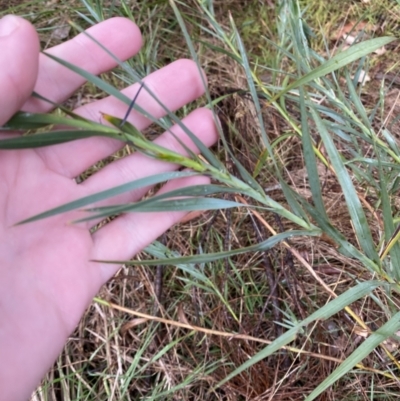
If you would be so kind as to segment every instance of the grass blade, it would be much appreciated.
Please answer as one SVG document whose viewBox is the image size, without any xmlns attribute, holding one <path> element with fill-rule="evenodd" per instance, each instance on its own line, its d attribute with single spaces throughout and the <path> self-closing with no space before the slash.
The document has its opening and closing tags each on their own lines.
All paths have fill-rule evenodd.
<svg viewBox="0 0 400 401">
<path fill-rule="evenodd" d="M 120 205 L 92 208 L 85 211 L 94 212 L 100 212 L 100 213 L 75 221 L 75 223 L 104 218 L 123 213 L 141 212 L 150 211 L 161 211 L 159 202 L 169 198 L 183 197 L 206 196 L 221 193 L 233 193 L 237 191 L 235 189 L 216 185 L 211 185 L 203 185 L 189 186 L 151 197 L 137 202 Z M 179 206 L 175 209 L 170 209 L 172 206 L 165 204 L 166 210 L 179 210 Z M 200 204 L 198 204 L 196 209 L 192 210 L 202 210 Z M 234 207 L 232 203 L 224 203 L 226 205 L 231 205 L 228 207 Z M 157 205 L 154 210 L 152 210 L 152 205 Z M 204 210 L 207 209 L 206 203 L 204 203 Z M 238 206 L 244 206 L 239 203 L 234 203 Z M 223 209 L 223 203 L 220 203 L 221 207 Z M 184 203 L 183 201 L 182 206 L 183 208 Z M 215 199 L 216 202 L 219 199 Z"/>
<path fill-rule="evenodd" d="M 207 98 L 209 104 L 211 104 L 211 99 L 210 95 L 208 91 L 206 82 L 198 60 L 197 54 L 193 46 L 193 44 L 189 35 L 182 17 L 174 1 L 175 0 L 170 0 L 170 4 L 173 10 L 179 25 L 183 34 L 188 47 L 192 58 L 195 62 L 198 67 L 199 71 L 206 94 Z M 223 165 L 205 145 L 189 130 L 183 126 L 179 119 L 177 120 L 175 116 L 171 116 L 177 124 L 181 126 L 189 137 L 195 144 L 203 155 L 211 165 L 218 169 L 224 169 Z M 212 110 L 217 126 L 220 127 L 213 109 Z"/>
<path fill-rule="evenodd" d="M 308 212 L 311 216 L 317 223 L 319 228 L 339 245 L 339 252 L 348 257 L 356 258 L 372 273 L 376 273 L 381 274 L 380 266 L 372 260 L 367 257 L 363 252 L 359 251 L 356 247 L 346 240 L 345 236 L 336 229 L 330 222 L 323 218 L 322 218 L 321 214 L 306 201 L 299 196 L 298 198 Z"/>
<path fill-rule="evenodd" d="M 381 37 L 372 39 L 356 44 L 345 50 L 337 54 L 333 57 L 301 78 L 289 85 L 270 100 L 270 104 L 288 92 L 300 86 L 305 85 L 315 80 L 349 64 L 366 55 L 390 43 L 397 39 L 392 37 Z"/>
<path fill-rule="evenodd" d="M 314 204 L 317 210 L 321 215 L 322 219 L 329 220 L 327 215 L 322 196 L 321 187 L 317 166 L 317 162 L 309 129 L 307 112 L 305 102 L 304 88 L 300 86 L 300 106 L 301 120 L 302 134 L 301 138 L 303 147 L 303 158 L 306 165 L 308 179 Z"/>
<path fill-rule="evenodd" d="M 274 161 L 272 149 L 266 132 L 262 115 L 259 99 L 252 74 L 244 45 L 237 29 L 231 16 L 230 20 L 232 27 L 234 31 L 236 40 L 242 60 L 241 63 L 244 69 L 246 76 L 247 81 L 252 98 L 255 107 L 260 129 L 262 140 L 265 147 L 269 152 Z M 279 169 L 276 170 L 279 171 Z"/>
<path fill-rule="evenodd" d="M 114 133 L 111 131 L 104 132 L 97 130 L 65 130 L 55 131 L 32 135 L 24 136 L 16 136 L 18 137 L 0 140 L 0 149 L 4 150 L 25 149 L 49 146 L 95 136 L 101 136 L 116 139 L 122 141 L 126 141 L 126 139 L 120 135 L 114 129 Z"/>
<path fill-rule="evenodd" d="M 379 172 L 380 196 L 382 203 L 382 210 L 384 225 L 385 238 L 386 244 L 380 256 L 381 260 L 390 252 L 390 259 L 388 262 L 391 267 L 391 271 L 387 272 L 398 282 L 400 279 L 400 246 L 398 242 L 392 240 L 397 237 L 398 232 L 395 228 L 389 196 L 387 191 L 388 185 L 385 173 L 381 164 L 379 164 Z M 379 157 L 377 154 L 378 162 L 381 162 Z"/>
<path fill-rule="evenodd" d="M 45 52 L 43 54 L 55 61 L 74 72 L 78 74 L 108 94 L 118 99 L 122 102 L 129 106 L 131 102 L 131 99 L 125 95 L 116 88 L 110 84 L 109 84 L 100 78 L 77 66 L 55 56 Z"/>
<path fill-rule="evenodd" d="M 251 366 L 279 350 L 280 348 L 294 340 L 297 334 L 302 327 L 305 326 L 318 319 L 326 319 L 340 311 L 353 302 L 368 294 L 384 283 L 377 281 L 370 281 L 359 284 L 342 294 L 332 301 L 322 307 L 307 318 L 299 323 L 294 327 L 279 337 L 268 346 L 259 352 L 220 381 L 215 387 L 219 387 Z"/>
<path fill-rule="evenodd" d="M 70 211 L 119 195 L 139 188 L 159 184 L 159 183 L 178 178 L 193 176 L 198 174 L 194 172 L 185 171 L 181 172 L 169 172 L 151 176 L 140 179 L 106 190 L 73 201 L 52 209 L 17 223 L 17 225 L 35 221 L 53 216 Z"/>
<path fill-rule="evenodd" d="M 82 118 L 69 118 L 64 116 L 53 114 L 37 114 L 25 112 L 18 112 L 2 127 L 0 127 L 0 130 L 31 130 L 45 127 L 51 125 L 60 125 L 77 128 L 86 129 L 95 129 L 107 132 L 114 132 L 114 129 L 98 123 Z"/>
<path fill-rule="evenodd" d="M 398 312 L 386 323 L 371 335 L 331 374 L 307 397 L 305 401 L 311 401 L 313 400 L 329 387 L 353 368 L 358 363 L 367 356 L 380 344 L 388 338 L 396 333 L 400 328 L 400 312 Z"/>
<path fill-rule="evenodd" d="M 236 255 L 248 252 L 253 252 L 264 251 L 270 249 L 277 244 L 291 237 L 298 236 L 311 236 L 320 235 L 319 231 L 312 231 L 292 230 L 294 231 L 289 231 L 275 235 L 264 241 L 257 244 L 235 250 L 197 255 L 182 257 L 162 258 L 154 260 L 148 260 L 108 261 L 97 261 L 100 262 L 114 264 L 139 265 L 146 265 L 150 266 L 163 265 L 171 265 L 201 263 L 206 263 Z"/>
<path fill-rule="evenodd" d="M 121 207 L 111 208 L 106 208 L 105 212 L 93 215 L 88 217 L 73 221 L 73 223 L 79 223 L 89 221 L 95 219 L 101 219 L 119 214 L 128 212 L 133 213 L 161 212 L 172 211 L 186 211 L 209 210 L 216 210 L 244 206 L 240 203 L 223 199 L 219 199 L 200 197 L 195 198 L 164 200 L 159 200 L 148 202 L 143 201 L 131 206 L 129 205 L 124 205 Z"/>
<path fill-rule="evenodd" d="M 310 110 L 332 164 L 344 195 L 346 202 L 354 227 L 355 233 L 361 247 L 367 256 L 375 262 L 379 264 L 379 257 L 376 251 L 370 228 L 365 214 L 358 196 L 348 172 L 345 167 L 331 136 L 325 126 L 322 120 L 312 106 L 311 106 Z"/>
</svg>

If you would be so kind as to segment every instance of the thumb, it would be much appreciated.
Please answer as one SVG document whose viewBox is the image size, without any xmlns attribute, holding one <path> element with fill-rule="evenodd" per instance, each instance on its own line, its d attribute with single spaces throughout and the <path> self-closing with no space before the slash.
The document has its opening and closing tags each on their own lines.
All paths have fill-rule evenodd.
<svg viewBox="0 0 400 401">
<path fill-rule="evenodd" d="M 0 126 L 4 124 L 15 112 L 17 112 L 26 100 L 31 94 L 37 78 L 39 53 L 40 48 L 37 34 L 33 26 L 28 22 L 22 18 L 11 15 L 0 18 L 0 122 Z"/>
</svg>

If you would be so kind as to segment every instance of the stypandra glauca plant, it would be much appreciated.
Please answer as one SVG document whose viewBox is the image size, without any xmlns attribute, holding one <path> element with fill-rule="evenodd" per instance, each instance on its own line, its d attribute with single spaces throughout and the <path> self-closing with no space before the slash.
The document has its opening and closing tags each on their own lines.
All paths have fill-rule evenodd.
<svg viewBox="0 0 400 401">
<path fill-rule="evenodd" d="M 320 320 L 325 320 L 343 311 L 367 333 L 367 338 L 346 358 L 306 397 L 311 401 L 352 370 L 369 371 L 379 375 L 395 379 L 393 372 L 364 366 L 361 362 L 378 347 L 382 347 L 396 368 L 400 367 L 394 355 L 383 344 L 400 330 L 400 317 L 394 295 L 399 292 L 400 266 L 400 248 L 397 242 L 400 235 L 395 225 L 393 197 L 398 189 L 400 151 L 388 127 L 374 125 L 374 119 L 383 106 L 384 94 L 374 109 L 368 111 L 362 104 L 357 84 L 362 71 L 367 68 L 367 55 L 392 42 L 393 38 L 381 37 L 358 42 L 349 47 L 324 56 L 315 52 L 309 45 L 311 32 L 296 1 L 282 0 L 279 4 L 278 44 L 270 42 L 267 38 L 259 38 L 268 46 L 274 47 L 277 55 L 275 66 L 263 66 L 248 58 L 243 42 L 232 18 L 229 28 L 223 28 L 216 20 L 212 2 L 199 1 L 197 5 L 206 24 L 199 26 L 212 40 L 201 44 L 226 56 L 242 70 L 247 82 L 246 94 L 250 97 L 258 124 L 262 151 L 258 156 L 257 171 L 267 168 L 276 179 L 285 201 L 279 202 L 273 199 L 259 182 L 254 171 L 248 171 L 228 144 L 217 118 L 221 142 L 239 174 L 234 175 L 215 154 L 204 146 L 179 118 L 160 102 L 129 63 L 116 60 L 127 81 L 140 83 L 140 90 L 148 92 L 164 110 L 169 119 L 156 119 L 106 81 L 65 61 L 45 53 L 49 57 L 80 75 L 101 90 L 125 103 L 129 112 L 133 108 L 163 129 L 169 130 L 171 123 L 178 124 L 201 151 L 201 157 L 186 149 L 189 156 L 183 156 L 153 143 L 127 121 L 110 115 L 101 115 L 107 125 L 85 119 L 58 105 L 55 114 L 17 113 L 4 128 L 22 133 L 33 130 L 37 132 L 1 140 L 0 149 L 23 149 L 47 146 L 94 136 L 109 137 L 128 144 L 133 151 L 181 166 L 186 170 L 154 175 L 127 183 L 71 202 L 29 218 L 17 224 L 33 224 L 37 220 L 78 209 L 86 211 L 88 215 L 74 222 L 104 219 L 125 213 L 184 210 L 214 210 L 241 208 L 261 222 L 270 233 L 269 238 L 245 247 L 218 252 L 182 255 L 157 242 L 146 248 L 146 252 L 155 258 L 146 260 L 107 261 L 115 264 L 152 266 L 163 265 L 176 266 L 202 285 L 213 285 L 204 273 L 194 267 L 200 265 L 211 269 L 213 262 L 241 254 L 267 251 L 280 244 L 287 248 L 331 299 L 324 304 L 317 303 L 308 316 L 299 321 L 289 318 L 285 324 L 285 331 L 241 365 L 233 367 L 210 391 L 215 390 L 267 357 L 284 349 L 289 350 L 296 358 L 304 353 L 303 349 L 289 346 L 299 334 Z M 350 287 L 338 295 L 314 270 L 311 264 L 288 240 L 298 237 L 324 237 L 335 243 L 340 254 L 357 261 L 375 279 L 362 281 L 355 277 Z M 307 199 L 292 188 L 286 180 L 276 152 L 277 143 L 270 142 L 262 113 L 266 107 L 273 108 L 291 129 L 291 134 L 300 140 L 312 200 Z M 132 203 L 96 208 L 96 203 L 135 189 L 155 185 L 190 175 L 208 175 L 214 184 L 190 186 Z M 332 174 L 341 189 L 356 241 L 340 232 L 329 217 L 318 168 L 321 164 Z M 383 218 L 383 236 L 377 241 L 370 229 L 371 220 L 365 213 L 366 201 L 359 191 L 366 181 L 380 197 L 379 205 Z M 351 305 L 362 298 L 368 298 L 385 313 L 386 322 L 372 332 L 360 314 Z M 185 5 L 172 0 L 170 4 L 187 43 L 192 57 L 200 66 L 194 45 L 186 27 L 185 17 L 180 11 Z M 264 219 L 269 215 L 278 215 L 289 229 L 278 232 Z M 269 71 L 274 79 L 268 84 L 259 78 L 260 70 Z M 226 95 L 214 101 L 207 90 L 207 105 L 213 110 Z M 387 296 L 390 307 L 383 305 L 376 291 Z M 288 111 L 288 102 L 298 110 L 297 115 Z M 233 194 L 236 201 L 224 199 L 223 194 Z M 286 74 L 281 67 L 284 63 L 292 67 Z M 371 151 L 367 158 L 363 150 L 366 143 Z M 115 307 L 102 299 L 95 300 L 102 304 Z M 283 80 L 273 80 L 278 76 L 284 76 Z M 115 58 L 103 47 L 104 52 Z"/>
</svg>

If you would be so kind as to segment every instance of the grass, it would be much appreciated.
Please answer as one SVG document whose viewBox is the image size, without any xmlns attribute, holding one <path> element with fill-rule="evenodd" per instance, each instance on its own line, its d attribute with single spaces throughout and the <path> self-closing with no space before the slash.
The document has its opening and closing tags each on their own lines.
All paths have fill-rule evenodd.
<svg viewBox="0 0 400 401">
<path fill-rule="evenodd" d="M 191 159 L 194 168 L 208 168 L 216 181 L 235 190 L 218 196 L 228 201 L 268 206 L 268 210 L 242 207 L 203 212 L 195 219 L 177 226 L 125 266 L 102 290 L 83 318 L 54 367 L 31 400 L 133 400 L 137 399 L 198 400 L 325 400 L 398 399 L 399 266 L 400 249 L 396 230 L 399 222 L 399 145 L 396 67 L 397 42 L 377 38 L 395 34 L 399 8 L 388 1 L 367 3 L 342 1 L 326 3 L 310 0 L 301 2 L 281 1 L 276 6 L 249 0 L 244 10 L 240 2 L 188 2 L 172 7 L 165 2 L 151 1 L 136 9 L 110 2 L 60 2 L 43 10 L 37 2 L 15 6 L 17 13 L 29 15 L 44 35 L 43 47 L 57 42 L 50 32 L 69 17 L 86 26 L 75 10 L 93 21 L 112 15 L 131 13 L 147 35 L 146 46 L 130 66 L 141 77 L 175 58 L 196 54 L 209 76 L 209 93 L 222 124 L 223 140 L 213 151 L 225 169 L 205 165 L 201 160 Z M 367 21 L 378 26 L 374 35 L 345 53 L 342 38 L 332 39 L 333 32 L 346 24 Z M 131 72 L 120 69 L 102 78 L 118 88 L 133 79 Z M 373 79 L 364 86 L 357 83 L 361 70 L 373 77 L 389 72 L 388 80 Z M 97 94 L 93 80 L 82 91 L 82 97 Z M 382 57 L 370 53 L 384 45 L 388 51 Z M 128 126 L 122 134 L 135 136 Z M 250 246 L 253 252 L 234 252 Z M 300 235 L 292 236 L 294 230 L 302 230 Z M 136 147 L 150 146 L 136 141 Z M 195 104 L 180 112 L 187 113 Z"/>
</svg>

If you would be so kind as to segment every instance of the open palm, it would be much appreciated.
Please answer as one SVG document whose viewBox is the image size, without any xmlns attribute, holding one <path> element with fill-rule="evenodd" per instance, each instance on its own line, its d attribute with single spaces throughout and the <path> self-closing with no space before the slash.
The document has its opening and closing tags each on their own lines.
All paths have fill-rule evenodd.
<svg viewBox="0 0 400 401">
<path fill-rule="evenodd" d="M 14 224 L 35 214 L 78 198 L 139 178 L 174 169 L 173 165 L 150 159 L 140 154 L 135 154 L 109 165 L 78 186 L 74 178 L 96 162 L 111 154 L 121 147 L 120 142 L 102 138 L 91 138 L 66 144 L 34 150 L 0 151 L 0 160 L 0 327 L 0 400 L 26 399 L 62 349 L 64 343 L 100 286 L 114 274 L 118 266 L 104 265 L 89 261 L 95 259 L 126 259 L 131 257 L 181 218 L 182 212 L 134 214 L 122 216 L 92 235 L 89 231 L 90 225 L 68 225 L 71 213 L 20 226 Z M 19 109 L 35 112 L 48 112 L 48 104 L 29 97 L 32 89 L 55 102 L 63 102 L 83 83 L 82 78 L 39 53 L 38 39 L 33 27 L 24 20 L 13 17 L 7 17 L 0 21 L 0 85 L 0 125 L 5 123 Z M 145 82 L 169 109 L 175 110 L 203 94 L 202 82 L 196 66 L 190 60 L 180 60 L 146 77 Z M 90 33 L 120 59 L 126 59 L 134 55 L 142 45 L 138 28 L 131 21 L 121 18 L 113 18 L 90 29 Z M 53 54 L 97 75 L 114 67 L 114 61 L 86 36 L 81 35 L 48 51 Z M 210 114 L 207 110 L 199 109 L 189 115 L 184 122 L 208 146 L 216 140 L 216 131 Z M 127 107 L 114 98 L 106 98 L 75 110 L 81 115 L 99 122 L 101 112 L 123 117 Z M 161 117 L 164 112 L 144 90 L 139 97 L 138 103 L 154 116 Z M 156 139 L 159 144 L 182 153 L 183 149 L 172 135 L 165 134 Z M 170 190 L 178 186 L 206 181 L 204 177 L 194 177 L 168 183 L 161 191 Z M 128 120 L 141 130 L 149 125 L 149 120 L 133 112 Z M 116 201 L 133 201 L 143 196 L 147 188 L 122 195 Z M 181 130 L 175 127 L 173 131 L 190 149 L 197 150 Z M 134 84 L 123 92 L 132 99 L 139 88 Z M 18 21 L 18 27 L 7 37 L 5 23 L 9 26 Z M 10 135 L 3 132 L 2 137 Z"/>
</svg>

